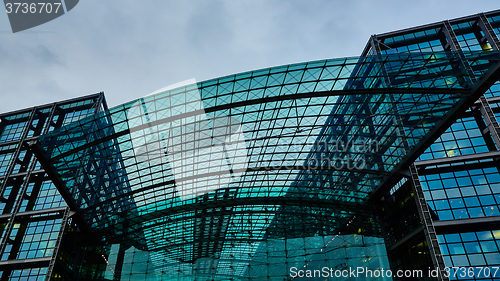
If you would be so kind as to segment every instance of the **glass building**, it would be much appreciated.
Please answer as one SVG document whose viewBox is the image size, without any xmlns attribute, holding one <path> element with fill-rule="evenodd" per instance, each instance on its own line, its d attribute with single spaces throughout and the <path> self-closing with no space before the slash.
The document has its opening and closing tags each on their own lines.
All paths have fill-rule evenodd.
<svg viewBox="0 0 500 281">
<path fill-rule="evenodd" d="M 451 126 L 442 127 L 447 130 L 424 152 L 410 168 L 411 176 L 415 183 L 413 188 L 394 188 L 386 195 L 384 208 L 393 210 L 384 215 L 388 224 L 386 242 L 390 258 L 394 266 L 413 269 L 422 241 L 429 249 L 434 265 L 467 268 L 467 274 L 451 269 L 451 280 L 463 280 L 492 279 L 493 274 L 489 274 L 488 269 L 496 270 L 500 263 L 500 213 L 498 208 L 500 203 L 500 179 L 498 159 L 500 144 L 500 127 L 497 119 L 500 115 L 500 85 L 498 81 L 457 117 Z M 500 49 L 500 11 L 490 12 L 394 32 L 372 36 L 363 51 L 363 55 L 373 55 L 438 52 L 446 51 L 457 52 L 494 52 Z M 418 199 L 417 207 L 420 216 L 414 223 L 408 224 L 412 220 L 406 215 L 401 215 L 406 207 L 399 207 L 410 195 Z M 405 228 L 397 228 L 397 222 L 405 222 Z M 409 190 L 416 195 L 408 194 Z"/>
<path fill-rule="evenodd" d="M 494 280 L 500 278 L 500 243 L 500 175 L 498 162 L 500 142 L 498 82 L 500 75 L 500 10 L 371 37 L 361 56 L 317 61 L 274 67 L 163 89 L 151 95 L 108 109 L 102 94 L 1 115 L 2 199 L 1 280 L 98 280 L 399 280 Z"/>
<path fill-rule="evenodd" d="M 29 148 L 29 143 L 41 135 L 49 132 L 85 117 L 107 109 L 103 93 L 78 98 L 11 112 L 0 115 L 0 230 L 1 234 L 0 247 L 1 256 L 0 265 L 0 280 L 42 280 L 60 270 L 61 253 L 59 250 L 64 233 L 68 233 L 71 212 L 57 190 L 53 182 L 47 175 Z"/>
</svg>

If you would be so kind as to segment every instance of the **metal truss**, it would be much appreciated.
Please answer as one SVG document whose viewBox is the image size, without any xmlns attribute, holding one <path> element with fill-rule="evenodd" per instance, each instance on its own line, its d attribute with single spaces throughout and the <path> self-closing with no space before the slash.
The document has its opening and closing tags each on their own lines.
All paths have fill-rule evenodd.
<svg viewBox="0 0 500 281">
<path fill-rule="evenodd" d="M 497 53 L 441 53 L 384 55 L 322 61 L 267 69 L 215 79 L 146 98 L 140 102 L 147 111 L 148 123 L 134 117 L 132 102 L 79 121 L 39 138 L 31 147 L 76 215 L 96 235 L 104 237 L 108 243 L 120 242 L 124 250 L 130 247 L 157 253 L 159 258 L 177 260 L 182 265 L 239 251 L 238 245 L 286 239 L 304 239 L 320 234 L 324 237 L 361 233 L 371 237 L 382 237 L 370 202 L 407 162 L 415 160 L 419 152 L 437 137 L 443 125 L 453 121 L 457 114 L 493 82 L 489 77 L 500 72 Z M 183 199 L 177 193 L 178 185 L 170 167 L 164 163 L 145 162 L 136 157 L 133 145 L 142 131 L 162 127 L 186 116 L 166 116 L 171 100 L 199 90 L 208 117 L 228 115 L 238 119 L 246 139 L 248 166 L 242 171 L 232 169 L 233 173 L 245 172 L 225 188 Z M 338 168 L 320 159 L 349 159 L 367 160 L 362 169 Z M 377 148 L 367 151 L 355 151 L 352 141 L 357 139 L 377 142 Z M 207 176 L 201 164 L 187 180 L 193 181 L 195 186 Z M 248 256 L 237 261 L 251 264 L 252 257 Z M 321 254 L 321 247 L 310 251 L 315 255 Z M 253 254 L 260 255 L 267 250 L 258 248 Z M 332 148 L 332 144 L 343 142 L 340 147 Z M 293 144 L 298 144 L 300 149 L 293 151 Z M 210 158 L 210 152 L 202 157 Z"/>
<path fill-rule="evenodd" d="M 102 93 L 56 103 L 38 106 L 31 109 L 17 111 L 1 114 L 0 132 L 5 136 L 9 133 L 1 130 L 11 125 L 21 124 L 24 128 L 22 134 L 11 140 L 0 143 L 1 150 L 0 154 L 7 154 L 12 153 L 12 159 L 8 169 L 0 179 L 0 201 L 5 203 L 0 220 L 6 222 L 0 245 L 0 254 L 5 257 L 7 244 L 10 248 L 7 260 L 0 261 L 0 267 L 2 271 L 2 280 L 8 278 L 13 270 L 20 270 L 32 268 L 48 268 L 47 279 L 52 274 L 64 230 L 68 214 L 66 207 L 35 209 L 38 194 L 40 193 L 41 185 L 50 181 L 29 149 L 28 144 L 40 135 L 48 133 L 50 129 L 61 127 L 67 113 L 87 109 L 93 105 L 88 102 L 100 100 L 105 105 Z M 63 219 L 53 248 L 48 249 L 52 255 L 43 257 L 22 259 L 17 257 L 25 238 L 28 225 L 50 221 L 54 221 Z M 5 189 L 10 186 L 8 191 Z"/>
</svg>

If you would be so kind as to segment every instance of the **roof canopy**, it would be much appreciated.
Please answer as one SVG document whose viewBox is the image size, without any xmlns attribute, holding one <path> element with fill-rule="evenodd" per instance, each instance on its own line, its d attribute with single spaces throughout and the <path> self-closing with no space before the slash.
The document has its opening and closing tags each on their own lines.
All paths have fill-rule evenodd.
<svg viewBox="0 0 500 281">
<path fill-rule="evenodd" d="M 261 241 L 272 238 L 313 236 L 318 234 L 357 233 L 378 236 L 378 229 L 373 221 L 369 199 L 385 190 L 389 181 L 397 179 L 399 170 L 412 161 L 462 112 L 498 78 L 500 54 L 496 52 L 444 53 L 385 55 L 324 60 L 276 67 L 233 75 L 189 85 L 148 96 L 113 108 L 61 128 L 39 138 L 32 147 L 70 206 L 93 232 L 102 234 L 108 241 L 128 241 L 137 248 L 157 252 L 177 261 L 191 261 L 219 253 L 236 241 Z"/>
</svg>

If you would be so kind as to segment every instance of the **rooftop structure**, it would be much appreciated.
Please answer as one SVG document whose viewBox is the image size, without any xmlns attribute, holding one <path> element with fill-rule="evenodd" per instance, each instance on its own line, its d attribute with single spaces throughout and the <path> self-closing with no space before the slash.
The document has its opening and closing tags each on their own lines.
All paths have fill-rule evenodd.
<svg viewBox="0 0 500 281">
<path fill-rule="evenodd" d="M 384 271 L 386 281 L 410 276 L 416 280 L 456 280 L 458 272 L 446 268 L 454 267 L 470 268 L 466 280 L 489 280 L 500 277 L 493 270 L 500 265 L 500 174 L 499 169 L 500 65 L 500 10 L 419 27 L 372 36 L 360 57 L 333 59 L 273 67 L 175 87 L 108 109 L 101 94 L 0 116 L 0 158 L 4 172 L 2 184 L 3 232 L 0 247 L 2 280 L 42 280 L 46 276 L 56 280 L 295 280 L 353 279 L 348 270 L 363 268 L 355 280 L 375 280 L 383 277 L 366 271 Z"/>
</svg>

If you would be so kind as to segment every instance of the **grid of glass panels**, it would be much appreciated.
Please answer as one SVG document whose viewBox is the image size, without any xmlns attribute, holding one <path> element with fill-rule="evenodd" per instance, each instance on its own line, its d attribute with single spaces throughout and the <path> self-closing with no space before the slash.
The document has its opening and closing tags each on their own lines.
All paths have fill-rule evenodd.
<svg viewBox="0 0 500 281">
<path fill-rule="evenodd" d="M 158 270 L 170 268 L 180 277 L 190 278 L 195 268 L 202 277 L 221 278 L 226 275 L 241 278 L 259 277 L 263 280 L 282 280 L 283 270 L 278 274 L 272 269 L 288 264 L 305 264 L 307 255 L 320 256 L 331 236 L 346 235 L 344 239 L 381 239 L 380 228 L 365 203 L 369 193 L 385 181 L 394 169 L 446 114 L 455 105 L 467 101 L 470 85 L 457 78 L 470 76 L 465 81 L 476 81 L 499 56 L 494 52 L 475 52 L 462 57 L 453 53 L 403 54 L 318 61 L 259 70 L 211 80 L 152 95 L 76 122 L 39 138 L 39 146 L 49 157 L 52 167 L 61 177 L 67 190 L 92 229 L 112 243 L 119 241 L 122 255 L 130 248 L 150 252 Z M 134 144 L 147 151 L 148 137 L 157 143 L 170 141 L 170 131 L 179 127 L 174 121 L 185 112 L 197 112 L 196 118 L 206 113 L 213 130 L 217 119 L 228 115 L 239 122 L 245 141 L 247 166 L 243 174 L 221 189 L 205 191 L 197 188 L 192 196 L 185 196 L 177 190 L 179 185 L 169 163 L 160 159 L 176 157 L 164 147 L 151 158 L 145 158 Z M 273 259 L 273 245 L 265 243 L 274 238 L 279 243 L 288 243 L 283 259 Z M 210 167 L 202 164 L 193 169 L 194 185 L 203 183 L 195 181 Z M 376 145 L 367 150 L 359 149 L 356 141 L 373 141 Z M 385 249 L 363 257 L 368 260 L 386 256 Z M 345 165 L 366 160 L 366 166 L 350 167 Z M 466 69 L 456 67 L 464 58 L 468 61 Z M 212 153 L 204 153 L 201 158 L 211 162 Z M 202 102 L 188 98 L 199 92 Z M 149 130 L 164 132 L 160 138 Z M 292 251 L 307 251 L 296 256 Z M 362 260 L 363 254 L 354 254 Z"/>
<path fill-rule="evenodd" d="M 410 32 L 393 36 L 386 37 L 381 41 L 382 54 L 389 54 L 411 52 L 435 52 L 444 51 L 443 44 L 446 44 L 446 39 L 441 27 L 431 27 L 427 29 L 415 32 Z M 466 51 L 492 50 L 492 46 L 488 43 L 482 44 L 478 41 L 483 38 L 484 34 L 479 28 L 475 20 L 451 25 L 461 49 L 461 50 Z M 500 96 L 500 83 L 498 82 L 485 93 L 485 97 L 491 97 Z M 500 34 L 499 28 L 500 22 L 497 16 L 488 19 L 494 27 L 495 34 Z"/>
<path fill-rule="evenodd" d="M 19 139 L 21 137 L 27 122 L 22 122 L 20 123 L 8 124 L 4 126 L 4 128 L 1 133 L 0 136 L 0 141 L 3 142 L 15 140 Z"/>
<path fill-rule="evenodd" d="M 69 126 L 73 128 L 59 132 L 60 136 L 63 132 L 68 137 L 61 139 L 63 143 L 61 146 L 60 144 L 54 145 L 55 138 L 49 140 L 49 136 L 47 138 L 49 145 L 55 150 L 51 151 L 53 157 L 58 157 L 56 156 L 62 152 L 59 151 L 70 151 L 74 146 L 78 146 L 78 143 L 66 141 L 69 139 L 74 138 L 74 133 L 84 136 L 88 139 L 98 138 L 100 136 L 94 136 L 92 132 L 85 132 L 81 129 L 80 125 L 90 124 L 94 125 L 94 119 L 87 119 L 86 121 L 87 123 L 75 125 L 76 126 Z M 140 121 L 142 126 L 142 119 L 128 120 L 118 115 L 126 109 L 126 107 L 131 105 L 129 104 L 123 107 L 119 107 L 111 110 L 111 116 L 114 117 L 115 115 L 119 118 L 121 118 L 121 120 L 118 119 L 119 122 L 113 122 L 114 128 L 109 127 L 109 125 L 103 124 L 99 124 L 92 129 L 94 130 L 100 126 L 108 126 L 102 129 L 103 132 L 108 134 L 113 133 L 112 130 L 113 128 L 115 130 L 114 134 L 117 134 L 116 130 L 121 128 L 123 130 L 125 129 L 124 125 L 125 126 L 135 125 L 134 122 Z M 271 135 L 275 135 L 279 136 L 283 135 L 287 135 L 288 132 L 283 133 L 283 127 L 278 126 L 274 127 L 268 125 L 261 130 L 256 130 L 250 126 L 248 132 L 252 133 L 245 138 L 249 140 L 256 139 L 261 139 L 266 135 L 264 134 Z M 439 95 L 435 96 L 430 96 L 424 95 L 421 99 L 417 99 L 417 102 L 421 103 L 419 108 L 416 110 L 422 110 L 423 108 L 432 109 L 436 109 L 432 106 L 428 106 L 430 101 L 435 102 L 435 98 L 444 100 L 449 99 L 447 102 L 446 103 L 448 104 L 443 106 L 448 106 L 456 101 L 454 98 L 450 99 L 449 98 L 449 94 L 446 98 L 444 95 L 440 96 Z M 217 88 L 215 88 L 209 84 L 214 82 L 210 81 L 202 84 L 201 91 L 203 98 L 208 100 L 208 105 L 213 105 L 212 103 L 214 99 L 212 98 L 210 93 L 217 93 Z M 398 150 L 393 148 L 388 155 L 385 155 L 385 161 L 381 161 L 375 165 L 375 169 L 385 169 L 383 165 L 387 165 L 391 166 L 398 157 Z M 60 168 L 63 169 L 78 167 L 84 160 L 81 159 L 84 157 L 76 157 L 72 156 L 67 159 L 71 161 L 61 161 L 56 165 L 61 165 Z M 300 143 L 308 144 L 309 143 L 313 143 L 318 136 L 313 135 L 311 136 L 307 134 L 302 134 L 298 136 L 300 137 L 293 136 L 293 138 L 289 138 L 286 143 L 293 143 L 296 139 L 300 139 Z M 118 153 L 119 150 L 111 151 L 108 148 L 110 144 L 105 144 L 108 145 L 103 147 L 95 152 L 102 154 L 106 153 L 112 155 L 99 155 L 98 159 L 107 157 L 113 159 L 113 153 Z M 313 108 L 319 108 L 324 112 L 330 115 L 331 110 L 323 110 L 322 108 L 329 104 L 324 102 L 330 97 L 320 97 L 315 104 L 321 104 L 320 106 L 314 105 L 310 106 Z M 379 102 L 382 101 L 382 105 L 385 106 L 380 108 L 377 104 L 377 109 L 381 111 L 389 110 L 394 110 L 394 105 L 389 103 L 389 100 L 384 103 L 384 99 L 380 99 Z M 405 102 L 408 103 L 409 109 L 414 101 L 410 100 L 406 101 L 404 95 L 400 94 L 395 96 L 396 100 L 400 100 L 399 106 L 405 106 Z M 287 161 L 296 161 L 288 164 L 291 165 L 298 166 L 298 164 L 306 159 L 297 161 L 296 158 L 287 157 L 283 157 L 282 159 L 278 159 L 277 164 L 279 165 L 283 158 Z M 314 122 L 319 119 L 322 124 L 326 118 L 322 120 L 315 116 L 319 111 L 316 110 L 306 126 L 311 127 L 315 127 L 314 123 L 311 124 L 310 122 Z M 356 104 L 351 104 L 346 102 L 344 107 L 347 111 L 352 110 L 365 110 L 357 107 L 360 107 Z M 319 63 L 310 64 L 313 68 L 317 68 L 319 70 L 315 70 L 316 74 L 323 70 L 325 62 L 321 62 Z M 129 182 L 135 183 L 136 182 L 138 183 L 139 178 L 136 180 L 134 180 L 134 173 L 130 173 L 130 170 L 127 170 L 127 175 Z M 88 205 L 98 203 L 96 202 L 89 202 L 85 198 L 77 197 L 78 200 L 83 200 L 81 207 L 84 208 Z M 335 62 L 339 65 L 331 68 L 333 69 L 337 68 L 337 76 L 341 75 L 342 68 L 337 67 L 347 63 L 344 61 Z M 98 186 L 92 183 L 92 186 L 87 186 L 87 188 L 93 188 L 95 194 L 97 194 L 104 191 Z M 154 97 L 160 101 L 157 101 L 153 98 L 147 98 L 150 100 L 161 104 L 163 102 L 162 99 L 165 99 L 165 96 L 159 95 Z M 140 176 L 140 181 L 147 181 L 147 174 L 134 172 L 138 175 L 136 177 Z M 352 119 L 351 123 L 355 123 L 355 119 L 360 117 L 352 114 L 349 120 L 345 120 L 343 121 L 349 124 Z M 159 169 L 159 167 L 156 167 L 157 170 L 164 174 L 158 174 L 163 177 L 168 176 L 168 170 L 164 169 Z M 453 83 L 447 82 L 441 86 L 447 87 L 451 86 L 452 87 L 460 87 L 458 83 Z M 386 116 L 388 117 L 380 118 L 379 122 L 383 123 L 384 122 L 392 122 L 390 116 Z M 411 130 L 416 134 L 415 138 L 419 138 L 423 135 L 420 131 L 416 131 L 412 126 Z M 250 166 L 251 168 L 253 163 L 263 163 L 262 159 L 254 159 L 259 161 L 253 161 L 252 156 L 250 159 Z M 266 155 L 264 153 L 268 153 L 272 156 L 272 151 L 263 151 L 265 152 L 256 154 L 257 157 L 262 157 Z M 231 95 L 226 94 L 219 98 L 222 100 L 228 102 L 227 98 L 224 96 L 231 97 Z M 130 162 L 131 155 L 126 155 L 124 162 L 126 163 Z M 74 176 L 73 178 L 68 177 L 67 181 L 72 183 L 77 180 Z M 264 77 L 267 79 L 267 75 L 263 77 L 258 76 L 252 80 L 263 80 Z M 285 108 L 286 114 L 290 114 L 292 110 L 291 108 Z M 324 84 L 322 80 L 318 82 L 312 82 L 316 88 L 316 84 Z M 69 171 L 63 173 L 65 179 L 67 174 L 74 173 L 68 170 Z M 123 140 L 125 144 L 129 140 L 124 135 Z M 430 128 L 432 123 L 428 123 L 429 125 L 423 127 L 424 131 L 426 130 L 425 127 Z M 206 89 L 212 89 L 212 92 L 205 94 Z M 144 169 L 139 167 L 135 168 L 135 171 L 140 171 Z M 241 112 L 236 111 L 235 116 L 242 115 Z M 242 123 L 244 130 L 246 123 L 244 118 Z M 369 193 L 370 189 L 370 185 L 364 191 Z M 354 59 L 352 59 L 353 62 L 351 68 L 353 68 L 357 65 L 354 63 Z M 120 149 L 121 153 L 126 153 L 126 149 Z M 297 77 L 296 71 L 293 71 L 293 77 Z M 299 83 L 296 84 L 292 86 L 296 87 L 294 88 L 297 90 Z M 286 121 L 290 120 L 295 121 L 294 118 L 287 118 Z M 298 124 L 294 124 L 291 128 L 295 129 Z M 333 87 L 335 80 L 329 82 Z M 222 88 L 227 88 L 227 85 L 218 86 Z M 290 87 L 286 84 L 283 84 L 283 88 Z M 311 149 L 305 149 L 300 153 L 305 154 L 303 151 L 308 151 Z M 343 88 L 345 83 L 341 81 L 337 83 L 341 83 Z M 334 102 L 331 107 L 333 111 L 333 109 L 336 104 Z M 318 125 L 316 131 L 318 131 L 322 128 Z M 251 106 L 249 110 L 251 113 L 254 109 Z M 333 129 L 338 130 L 338 126 L 332 127 Z M 85 144 L 83 138 L 79 138 L 82 139 L 81 144 Z M 273 94 L 278 94 L 279 92 L 275 90 Z M 276 111 L 275 108 L 271 106 L 272 111 Z M 423 85 L 421 84 L 415 84 L 416 87 Z M 107 173 L 106 176 L 116 176 L 113 174 L 109 175 Z M 227 112 L 227 110 L 222 110 L 223 114 Z M 250 79 L 242 79 L 245 81 L 250 81 Z M 314 140 L 307 141 L 308 136 L 310 140 L 312 138 Z M 264 122 L 260 122 L 259 125 L 263 123 L 267 121 L 263 120 Z M 258 133 L 263 134 L 263 136 L 259 136 Z M 398 61 L 395 65 L 401 64 Z M 345 112 L 339 111 L 339 113 L 347 113 Z M 304 117 L 309 117 L 306 113 Z M 421 60 L 422 63 L 427 60 Z M 326 73 L 329 73 L 330 70 L 327 70 Z M 302 82 L 301 87 L 305 83 L 303 82 Z M 255 125 L 251 123 L 247 125 Z M 348 125 L 346 129 L 350 129 Z M 286 130 L 290 128 L 284 127 Z M 394 132 L 393 128 L 390 132 Z M 271 146 L 271 148 L 275 148 L 275 146 Z M 94 170 L 90 170 L 95 174 Z M 85 175 L 85 177 L 89 177 L 89 175 Z M 109 196 L 105 196 L 105 198 L 109 198 Z M 250 94 L 253 91 L 249 90 Z M 156 180 L 160 177 L 155 177 Z M 232 82 L 228 84 L 235 84 Z M 265 105 L 268 106 L 269 102 Z M 303 75 L 302 71 L 300 75 Z M 410 86 L 409 84 L 404 86 Z M 68 135 L 69 132 L 72 135 Z M 254 149 L 251 146 L 250 149 Z M 347 69 L 349 66 L 347 64 Z M 248 75 L 245 74 L 241 76 Z M 349 76 L 345 75 L 347 79 L 347 77 Z M 298 110 L 297 108 L 293 110 Z M 98 116 L 94 118 L 99 118 Z M 266 122 L 271 122 L 270 120 Z M 82 128 L 89 129 L 84 127 Z M 356 134 L 351 133 L 352 135 Z M 404 75 L 406 76 L 406 72 Z M 308 82 L 304 82 L 309 84 Z M 302 111 L 306 108 L 302 109 Z M 272 162 L 269 164 L 273 164 Z M 71 186 L 70 184 L 67 185 Z M 238 82 L 235 83 L 238 84 Z M 218 91 L 221 92 L 221 90 Z M 275 120 L 275 118 L 272 119 Z M 346 132 L 349 133 L 349 131 Z M 415 143 L 415 141 L 412 142 Z M 250 155 L 253 156 L 253 154 Z M 288 78 L 291 79 L 293 78 Z M 297 79 L 299 78 L 294 78 Z M 329 81 L 324 81 L 327 82 Z M 310 88 L 313 89 L 315 88 Z M 259 98 L 261 97 L 256 97 Z M 381 97 L 384 98 L 386 97 Z M 290 131 L 292 130 L 287 130 Z M 99 132 L 101 131 L 96 131 Z M 99 177 L 94 177 L 97 178 Z M 271 105 L 272 106 L 272 102 Z M 154 180 L 153 181 L 154 184 Z"/>
<path fill-rule="evenodd" d="M 10 165 L 13 153 L 4 153 L 0 155 L 0 174 L 1 176 L 5 175 Z"/>
<path fill-rule="evenodd" d="M 478 42 L 484 37 L 484 33 L 479 28 L 475 20 L 452 25 L 452 28 L 455 34 L 461 49 L 465 51 L 472 51 L 483 50 L 487 51 L 492 50 L 492 46 L 488 42 L 482 43 Z M 500 83 L 496 82 L 485 94 L 486 98 L 500 96 Z M 490 24 L 495 24 L 495 22 L 490 22 Z"/>
<path fill-rule="evenodd" d="M 46 129 L 52 130 L 57 127 L 73 122 L 95 112 L 95 104 L 98 99 L 99 95 L 92 95 L 85 98 L 81 98 L 73 102 L 60 102 L 55 105 L 47 105 L 11 113 L 0 114 L 0 184 L 0 193 L 3 197 L 0 203 L 0 212 L 4 216 L 1 223 L 2 235 L 2 243 L 6 243 L 0 259 L 3 264 L 3 270 L 1 278 L 7 280 L 45 280 L 48 270 L 48 260 L 54 253 L 54 249 L 61 227 L 62 220 L 61 209 L 49 211 L 46 210 L 66 206 L 59 193 L 50 180 L 39 171 L 41 167 L 39 163 L 35 163 L 34 169 L 29 171 L 32 162 L 36 160 L 31 151 L 26 147 L 30 139 L 21 139 L 25 131 L 28 138 L 37 136 Z M 47 261 L 44 267 L 39 263 L 36 268 L 30 268 L 29 262 L 35 259 L 43 259 Z M 48 118 L 54 106 L 58 107 L 50 120 Z M 24 172 L 31 172 L 30 180 L 26 180 Z M 8 223 L 12 224 L 12 230 L 7 233 Z M 37 214 L 25 213 L 28 211 L 42 211 Z M 11 221 L 13 212 L 17 213 L 15 219 Z M 23 144 L 16 157 L 16 149 Z M 34 116 L 30 123 L 30 116 Z M 10 165 L 13 169 L 9 170 Z"/>
<path fill-rule="evenodd" d="M 27 268 L 29 269 L 24 269 L 16 270 L 12 271 L 11 275 L 9 275 L 9 280 L 16 281 L 41 281 L 46 280 L 47 268 Z"/>
<path fill-rule="evenodd" d="M 460 23 L 451 25 L 461 49 L 465 51 L 491 50 L 492 46 L 488 43 L 480 44 L 479 39 L 483 37 L 484 33 L 478 29 L 475 21 L 467 21 Z"/>
<path fill-rule="evenodd" d="M 438 220 L 450 220 L 496 216 L 500 215 L 498 206 L 500 202 L 497 198 L 500 191 L 500 174 L 498 168 L 474 168 L 468 169 L 458 168 L 462 165 L 482 165 L 493 162 L 493 159 L 473 160 L 463 163 L 456 163 L 452 165 L 440 165 L 426 168 L 449 168 L 456 165 L 455 172 L 448 172 L 436 173 L 420 177 L 426 200 Z M 432 145 L 420 156 L 419 160 L 435 159 L 480 153 L 498 150 L 490 136 L 484 136 L 480 128 L 484 128 L 484 120 L 478 111 L 469 110 L 459 119 Z M 446 267 L 459 266 L 467 267 L 474 266 L 482 267 L 497 263 L 493 261 L 500 256 L 497 248 L 482 248 L 477 245 L 477 238 L 473 232 L 464 234 L 448 234 L 440 236 L 441 251 L 445 256 Z M 407 51 L 420 52 L 433 45 L 440 49 L 449 41 L 443 33 L 438 33 L 445 28 L 438 28 L 432 27 L 425 31 L 403 34 L 398 34 L 396 41 L 390 38 L 384 40 L 381 46 L 386 53 Z M 476 20 L 469 20 L 451 25 L 453 32 L 452 36 L 456 36 L 460 48 L 465 51 L 483 50 L 487 51 L 493 49 L 489 42 L 482 41 L 484 34 L 480 29 Z M 491 276 L 478 276 L 478 268 L 472 278 L 470 274 L 461 277 L 461 272 L 452 272 L 452 280 L 496 279 Z M 500 95 L 499 83 L 497 81 L 484 95 L 488 98 L 493 98 Z M 500 15 L 488 18 L 496 35 L 500 34 Z M 461 238 L 468 237 L 466 250 Z M 490 262 L 485 261 L 485 253 L 489 256 Z M 492 108 L 498 107 L 496 103 L 492 103 Z M 487 236 L 485 232 L 480 235 Z"/>
<path fill-rule="evenodd" d="M 46 220 L 28 223 L 25 227 L 27 228 L 24 236 L 23 237 L 19 252 L 17 254 L 17 259 L 24 259 L 33 258 L 48 257 L 52 256 L 54 246 L 56 242 L 60 227 L 61 219 L 54 220 Z"/>
<path fill-rule="evenodd" d="M 422 186 L 427 200 L 430 207 L 435 210 L 440 220 L 448 220 L 468 218 L 473 218 L 489 216 L 496 216 L 500 215 L 498 207 L 500 203 L 500 175 L 497 168 L 485 168 L 422 176 Z"/>
<path fill-rule="evenodd" d="M 94 108 L 87 108 L 89 109 L 85 109 L 77 111 L 70 112 L 65 114 L 64 117 L 63 126 L 69 124 L 85 117 L 94 113 Z M 57 116 L 53 117 L 56 118 L 57 118 Z"/>
<path fill-rule="evenodd" d="M 46 181 L 41 184 L 41 189 L 36 197 L 36 201 L 35 205 L 33 209 L 35 210 L 39 210 L 66 206 L 66 204 L 52 182 Z"/>
<path fill-rule="evenodd" d="M 334 235 L 332 236 L 323 236 L 288 239 L 271 239 L 264 242 L 239 242 L 237 247 L 227 247 L 223 248 L 219 258 L 203 258 L 193 261 L 194 265 L 183 264 L 167 258 L 154 252 L 142 251 L 132 247 L 125 251 L 123 266 L 121 270 L 121 280 L 163 280 L 167 276 L 175 280 L 191 280 L 186 277 L 192 276 L 204 280 L 212 280 L 211 276 L 216 275 L 223 280 L 283 280 L 283 277 L 296 274 L 298 270 L 320 270 L 324 267 L 343 269 L 348 267 L 355 268 L 359 267 L 374 268 L 389 268 L 382 238 L 370 237 L 365 237 L 361 235 Z M 112 246 L 104 276 L 105 280 L 113 280 L 117 266 L 119 246 L 116 244 Z M 307 280 L 311 278 L 295 276 L 294 280 Z M 373 277 L 364 280 L 378 280 Z M 249 263 L 248 256 L 253 256 Z"/>
<path fill-rule="evenodd" d="M 426 160 L 488 152 L 497 149 L 494 144 L 488 145 L 477 122 L 477 116 L 482 119 L 478 111 L 474 113 L 469 110 L 465 113 L 471 117 L 460 118 L 421 155 L 418 160 Z M 462 204 L 458 208 L 456 202 L 461 195 L 460 191 L 455 193 L 457 182 L 451 183 L 450 173 L 439 175 L 432 175 L 421 178 L 426 197 L 431 208 L 439 214 L 439 219 L 449 219 L 482 216 L 490 216 L 498 214 L 497 208 L 488 204 L 482 209 L 478 202 L 469 212 L 465 211 L 466 206 Z M 398 35 L 394 37 L 385 38 L 383 42 L 387 48 L 382 53 L 405 52 L 421 52 L 427 50 L 423 46 L 436 46 L 437 50 L 441 50 L 445 40 L 443 33 L 439 34 L 441 28 L 434 27 L 423 31 Z M 462 51 L 491 50 L 491 45 L 487 44 L 481 45 L 479 41 L 484 35 L 474 20 L 450 25 L 451 26 Z M 494 97 L 500 94 L 499 82 L 497 82 L 485 93 L 485 97 Z M 451 194 L 453 204 L 449 204 L 447 193 Z M 445 179 L 438 184 L 435 180 L 441 177 Z M 468 197 L 469 205 L 473 206 L 472 199 Z M 490 18 L 491 25 L 499 25 Z M 482 191 L 478 194 L 491 193 L 491 191 Z M 469 187 L 473 184 L 464 186 L 458 181 L 459 186 Z M 476 174 L 476 171 L 469 171 Z M 431 193 L 436 195 L 431 197 Z M 445 187 L 450 189 L 443 189 Z"/>
<path fill-rule="evenodd" d="M 465 117 L 457 120 L 445 133 L 440 136 L 438 140 L 425 151 L 419 158 L 419 160 L 424 160 L 441 158 L 482 153 L 490 151 L 486 143 L 482 133 L 478 126 L 477 122 L 474 117 Z"/>
<path fill-rule="evenodd" d="M 406 53 L 407 52 L 438 52 L 445 51 L 439 38 L 440 28 L 431 28 L 426 30 L 411 33 L 403 34 L 385 38 L 382 42 L 383 46 L 389 47 L 381 50 L 383 54 Z"/>
<path fill-rule="evenodd" d="M 500 276 L 500 230 L 490 230 L 488 231 L 466 232 L 438 235 L 438 237 L 446 266 L 451 268 L 449 269 L 450 280 L 497 280 Z M 461 269 L 457 268 L 465 268 L 465 272 Z"/>
</svg>

